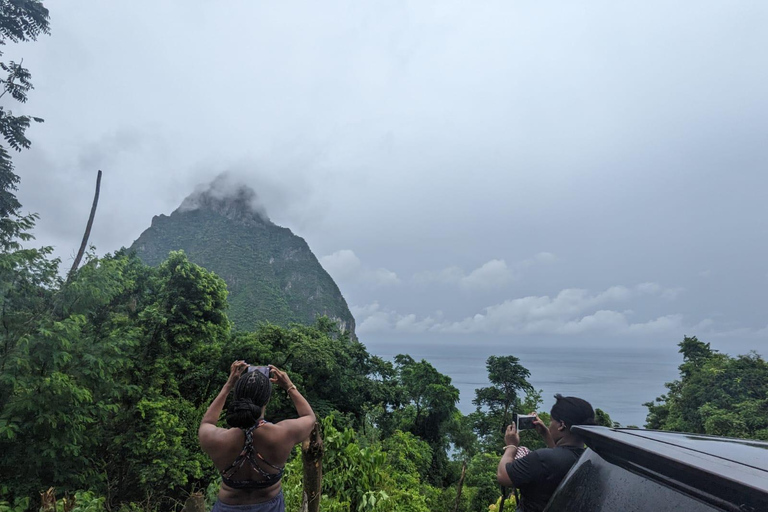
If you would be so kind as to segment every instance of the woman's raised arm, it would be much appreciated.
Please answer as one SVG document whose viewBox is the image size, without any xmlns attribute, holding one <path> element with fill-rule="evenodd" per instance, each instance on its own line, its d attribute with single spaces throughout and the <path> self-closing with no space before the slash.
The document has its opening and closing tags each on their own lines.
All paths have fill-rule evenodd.
<svg viewBox="0 0 768 512">
<path fill-rule="evenodd" d="M 231 366 L 230 370 L 230 374 L 228 379 L 217 396 L 212 402 L 203 417 L 199 428 L 198 435 L 199 441 L 204 451 L 209 452 L 208 448 L 215 442 L 219 433 L 225 431 L 225 429 L 221 429 L 216 426 L 228 395 L 231 391 L 239 378 L 248 365 L 243 361 L 234 361 Z"/>
<path fill-rule="evenodd" d="M 280 370 L 274 366 L 269 365 L 273 375 L 270 380 L 278 385 L 286 391 L 293 402 L 299 417 L 295 419 L 285 420 L 280 422 L 281 427 L 283 427 L 287 440 L 292 444 L 296 444 L 305 440 L 311 432 L 316 420 L 315 415 L 309 403 L 302 395 L 291 381 L 286 372 Z"/>
</svg>

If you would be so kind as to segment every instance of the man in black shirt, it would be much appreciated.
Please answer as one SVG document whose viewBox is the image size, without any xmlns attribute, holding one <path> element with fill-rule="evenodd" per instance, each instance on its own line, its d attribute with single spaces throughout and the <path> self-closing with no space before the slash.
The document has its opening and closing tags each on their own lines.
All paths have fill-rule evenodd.
<svg viewBox="0 0 768 512">
<path fill-rule="evenodd" d="M 569 430 L 574 425 L 595 425 L 594 410 L 588 402 L 575 397 L 566 397 L 556 394 L 556 402 L 551 411 L 551 419 L 549 428 L 537 417 L 534 423 L 536 429 L 542 436 L 548 448 L 539 449 L 515 461 L 520 441 L 518 433 L 514 424 L 508 426 L 505 435 L 505 449 L 497 469 L 497 480 L 502 486 L 519 488 L 521 497 L 518 510 L 524 512 L 539 512 L 543 511 L 557 487 L 570 469 L 584 451 L 584 439 Z"/>
</svg>

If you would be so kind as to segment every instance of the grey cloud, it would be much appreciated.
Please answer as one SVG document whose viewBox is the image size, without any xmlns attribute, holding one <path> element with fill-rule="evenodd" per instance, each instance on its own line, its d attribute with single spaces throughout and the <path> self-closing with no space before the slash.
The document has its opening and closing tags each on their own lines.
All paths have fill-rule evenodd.
<svg viewBox="0 0 768 512">
<path fill-rule="evenodd" d="M 184 200 L 179 207 L 179 211 L 190 211 L 205 207 L 210 201 L 219 202 L 232 201 L 245 205 L 248 212 L 260 216 L 265 221 L 270 221 L 266 208 L 259 199 L 257 192 L 236 178 L 230 172 L 224 172 L 216 177 L 212 182 L 198 185 L 193 193 Z"/>
<path fill-rule="evenodd" d="M 630 299 L 592 307 L 566 320 L 615 325 L 619 340 L 635 324 L 671 325 L 680 314 L 683 327 L 712 318 L 712 332 L 764 329 L 765 256 L 768 252 L 767 164 L 768 98 L 765 94 L 768 3 L 705 0 L 691 6 L 666 2 L 621 3 L 598 0 L 554 4 L 444 1 L 360 3 L 337 0 L 292 4 L 239 2 L 213 11 L 194 1 L 103 3 L 77 1 L 50 4 L 53 35 L 30 45 L 7 48 L 7 55 L 25 57 L 37 86 L 23 110 L 47 119 L 30 130 L 33 148 L 17 157 L 23 207 L 41 213 L 37 241 L 54 244 L 65 258 L 80 241 L 97 168 L 104 169 L 103 196 L 91 239 L 101 253 L 130 244 L 157 214 L 171 212 L 199 185 L 228 170 L 253 189 L 272 220 L 304 237 L 318 256 L 350 250 L 360 262 L 360 273 L 339 282 L 350 304 L 379 304 L 391 324 L 421 330 L 420 319 L 460 322 L 490 306 L 523 297 L 556 297 L 564 289 L 607 290 L 617 283 L 664 283 L 664 292 L 643 296 L 629 286 Z M 478 273 L 474 289 L 458 284 L 494 260 L 484 282 Z M 558 259 L 518 266 L 543 248 Z M 438 273 L 418 288 L 410 276 Z M 398 286 L 372 286 L 396 275 Z"/>
</svg>

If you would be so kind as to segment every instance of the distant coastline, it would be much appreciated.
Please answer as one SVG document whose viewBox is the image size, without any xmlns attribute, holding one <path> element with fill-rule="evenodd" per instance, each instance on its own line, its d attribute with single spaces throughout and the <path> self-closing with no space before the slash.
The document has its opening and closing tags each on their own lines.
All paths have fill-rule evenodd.
<svg viewBox="0 0 768 512">
<path fill-rule="evenodd" d="M 556 393 L 583 397 L 605 411 L 623 426 L 631 425 L 644 426 L 647 409 L 641 405 L 654 399 L 667 391 L 664 384 L 679 378 L 678 367 L 682 362 L 682 356 L 678 353 L 677 340 L 671 340 L 667 343 L 646 343 L 641 339 L 637 345 L 628 346 L 599 344 L 585 340 L 563 338 L 509 337 L 495 336 L 467 338 L 455 336 L 389 333 L 363 334 L 361 339 L 371 353 L 389 360 L 398 353 L 407 353 L 415 359 L 426 359 L 439 371 L 451 377 L 454 385 L 460 390 L 459 410 L 464 414 L 474 411 L 474 390 L 487 384 L 486 358 L 491 355 L 515 355 L 531 373 L 530 381 L 537 390 L 541 390 L 545 410 L 551 406 L 552 396 Z M 766 348 L 759 347 L 761 339 L 732 341 L 713 339 L 712 348 L 731 355 L 743 354 L 753 350 L 763 355 Z"/>
</svg>

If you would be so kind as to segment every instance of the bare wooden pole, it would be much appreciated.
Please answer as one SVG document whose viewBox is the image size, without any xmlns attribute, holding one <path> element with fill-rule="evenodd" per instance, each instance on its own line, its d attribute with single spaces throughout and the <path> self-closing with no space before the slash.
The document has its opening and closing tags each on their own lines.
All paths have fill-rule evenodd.
<svg viewBox="0 0 768 512">
<path fill-rule="evenodd" d="M 70 279 L 76 271 L 80 264 L 82 258 L 86 249 L 94 219 L 99 197 L 102 172 L 100 169 L 97 174 L 96 188 L 92 206 L 82 242 L 71 269 L 68 275 L 68 279 Z"/>
<path fill-rule="evenodd" d="M 302 512 L 319 512 L 320 508 L 320 501 L 322 494 L 322 460 L 324 452 L 323 441 L 320 434 L 320 425 L 316 421 L 314 427 L 308 439 L 302 443 L 303 479 L 303 495 Z"/>
<path fill-rule="evenodd" d="M 462 492 L 467 467 L 467 463 L 466 458 L 463 462 L 461 474 L 458 484 L 457 496 L 455 501 L 454 512 L 458 512 L 460 504 L 460 499 Z"/>
</svg>

